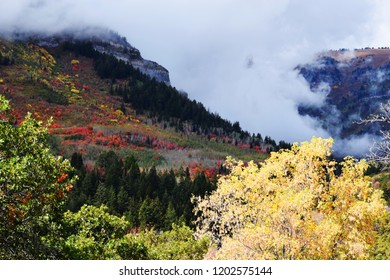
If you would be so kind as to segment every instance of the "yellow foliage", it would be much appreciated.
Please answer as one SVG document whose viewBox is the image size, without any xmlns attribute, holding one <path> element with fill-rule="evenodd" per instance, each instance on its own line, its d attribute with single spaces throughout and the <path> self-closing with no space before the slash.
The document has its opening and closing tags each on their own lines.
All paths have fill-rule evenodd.
<svg viewBox="0 0 390 280">
<path fill-rule="evenodd" d="M 291 149 L 272 154 L 261 166 L 253 162 L 247 164 L 228 158 L 225 164 L 231 173 L 219 179 L 217 190 L 204 199 L 197 198 L 197 209 L 201 215 L 197 222 L 199 234 L 209 234 L 220 247 L 217 253 L 217 258 L 224 259 L 369 259 L 371 255 L 376 236 L 375 227 L 385 211 L 385 204 L 382 198 L 382 192 L 372 188 L 370 179 L 363 175 L 368 166 L 364 160 L 358 162 L 349 156 L 341 164 L 342 171 L 340 175 L 335 174 L 337 162 L 329 159 L 333 143 L 332 139 L 313 138 L 311 142 L 295 143 Z"/>
<path fill-rule="evenodd" d="M 79 64 L 80 63 L 79 60 L 72 60 L 71 63 L 73 65 Z"/>
<path fill-rule="evenodd" d="M 115 114 L 118 116 L 122 116 L 125 114 L 120 110 L 119 109 L 115 111 Z"/>
<path fill-rule="evenodd" d="M 81 93 L 80 92 L 79 90 L 75 89 L 71 89 L 71 92 L 77 94 Z"/>
<path fill-rule="evenodd" d="M 140 120 L 137 119 L 131 116 L 130 115 L 130 120 L 137 123 L 140 123 Z"/>
</svg>

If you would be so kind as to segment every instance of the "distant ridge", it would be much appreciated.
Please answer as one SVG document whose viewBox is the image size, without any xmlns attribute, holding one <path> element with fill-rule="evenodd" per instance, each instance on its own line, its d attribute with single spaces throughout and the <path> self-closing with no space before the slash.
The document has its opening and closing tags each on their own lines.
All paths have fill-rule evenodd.
<svg viewBox="0 0 390 280">
<path fill-rule="evenodd" d="M 385 128 L 377 124 L 365 125 L 358 124 L 359 120 L 366 118 L 370 114 L 377 113 L 380 108 L 380 105 L 390 99 L 390 48 L 384 48 L 374 49 L 370 48 L 363 49 L 331 51 L 320 53 L 313 62 L 296 67 L 300 75 L 304 77 L 309 84 L 312 91 L 324 96 L 324 101 L 321 105 L 303 104 L 299 105 L 298 110 L 301 115 L 308 115 L 318 120 L 323 128 L 333 137 L 344 139 L 358 136 L 369 135 L 373 137 L 380 135 L 380 130 Z"/>
</svg>

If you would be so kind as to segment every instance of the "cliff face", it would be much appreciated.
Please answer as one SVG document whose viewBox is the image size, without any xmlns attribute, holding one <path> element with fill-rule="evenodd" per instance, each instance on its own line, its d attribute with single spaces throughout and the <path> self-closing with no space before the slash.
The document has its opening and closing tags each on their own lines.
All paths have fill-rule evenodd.
<svg viewBox="0 0 390 280">
<path fill-rule="evenodd" d="M 30 40 L 39 45 L 50 47 L 55 47 L 64 42 L 71 41 L 88 41 L 92 42 L 95 49 L 96 50 L 102 53 L 110 54 L 120 60 L 124 61 L 152 78 L 154 78 L 158 81 L 170 85 L 169 73 L 167 69 L 155 62 L 145 59 L 141 56 L 140 51 L 127 42 L 126 38 L 120 36 L 116 33 L 110 30 L 98 28 L 89 27 L 78 30 L 68 30 L 58 33 L 52 34 L 15 32 L 11 34 L 6 34 L 6 36 L 12 38 L 10 39 L 25 41 Z"/>
<path fill-rule="evenodd" d="M 313 92 L 320 92 L 326 95 L 325 102 L 319 106 L 300 104 L 298 110 L 301 115 L 308 115 L 319 120 L 323 128 L 327 130 L 332 136 L 336 137 L 347 138 L 354 135 L 361 135 L 366 133 L 375 134 L 379 134 L 381 127 L 377 124 L 366 126 L 357 124 L 358 121 L 365 118 L 369 115 L 378 112 L 381 103 L 388 101 L 390 97 L 390 49 L 362 49 L 364 50 L 346 51 L 332 51 L 320 54 L 315 61 L 309 64 L 297 66 L 299 73 L 307 80 Z"/>
<path fill-rule="evenodd" d="M 163 82 L 168 85 L 170 85 L 169 73 L 167 69 L 155 62 L 149 60 L 143 59 L 138 49 L 135 48 L 126 42 L 122 44 L 118 44 L 112 41 L 108 42 L 96 41 L 94 44 L 94 48 L 98 51 L 102 53 L 106 53 L 111 55 L 115 57 L 120 60 L 127 62 L 135 68 L 139 70 L 143 73 L 158 81 Z"/>
</svg>

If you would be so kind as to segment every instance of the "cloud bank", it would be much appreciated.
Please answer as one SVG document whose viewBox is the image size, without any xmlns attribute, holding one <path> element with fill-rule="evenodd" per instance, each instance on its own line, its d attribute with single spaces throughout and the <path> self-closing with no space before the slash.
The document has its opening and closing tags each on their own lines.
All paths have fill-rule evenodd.
<svg viewBox="0 0 390 280">
<path fill-rule="evenodd" d="M 172 0 L 161 1 L 155 0 L 115 0 L 111 1 L 95 0 L 60 0 L 56 1 L 36 0 L 22 0 L 16 1 L 2 0 L 0 6 L 2 13 L 0 20 L 0 31 L 21 30 L 39 30 L 50 32 L 76 26 L 94 25 L 111 28 L 127 38 L 130 43 L 139 49 L 145 58 L 157 61 L 170 71 L 172 85 L 189 93 L 189 97 L 200 101 L 213 112 L 217 112 L 223 117 L 234 121 L 238 120 L 244 129 L 291 142 L 308 140 L 313 136 L 330 136 L 312 120 L 297 114 L 297 104 L 301 102 L 312 103 L 322 102 L 324 94 L 310 92 L 307 83 L 293 70 L 297 65 L 311 61 L 316 53 L 330 49 L 357 48 L 368 46 L 384 46 L 390 29 L 390 21 L 387 16 L 390 11 L 390 4 L 383 0 L 321 0 L 317 1 L 303 0 L 256 1 L 246 0 L 192 0 L 188 1 Z M 363 137 L 359 143 L 362 147 L 370 141 Z"/>
</svg>

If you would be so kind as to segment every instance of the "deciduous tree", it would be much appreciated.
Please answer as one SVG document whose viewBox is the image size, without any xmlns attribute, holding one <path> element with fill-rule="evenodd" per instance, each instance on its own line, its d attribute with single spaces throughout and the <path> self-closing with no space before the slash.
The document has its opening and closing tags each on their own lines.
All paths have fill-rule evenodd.
<svg viewBox="0 0 390 280">
<path fill-rule="evenodd" d="M 122 245 L 121 240 L 124 236 L 129 226 L 123 217 L 121 218 L 108 214 L 108 207 L 104 205 L 97 207 L 89 205 L 84 205 L 76 214 L 69 211 L 65 213 L 64 220 L 65 230 L 67 231 L 67 235 L 64 246 L 65 258 L 76 259 L 89 259 L 93 260 L 106 259 L 120 259 L 121 257 L 117 250 L 117 245 Z"/>
<path fill-rule="evenodd" d="M 60 228 L 57 222 L 61 215 L 61 208 L 64 202 L 64 198 L 71 189 L 75 179 L 67 175 L 72 171 L 69 161 L 52 155 L 46 142 L 48 134 L 47 128 L 41 122 L 34 120 L 29 113 L 20 125 L 16 126 L 8 113 L 10 109 L 8 102 L 0 94 L 0 259 L 19 259 L 56 258 L 59 253 L 55 240 Z"/>
<path fill-rule="evenodd" d="M 381 217 L 386 212 L 381 190 L 372 188 L 370 179 L 363 176 L 368 164 L 363 160 L 358 162 L 351 157 L 345 158 L 340 165 L 342 173 L 336 172 L 338 163 L 330 159 L 333 139 L 313 138 L 311 142 L 305 142 L 300 145 L 294 144 L 291 149 L 274 153 L 262 164 L 237 162 L 230 158 L 225 162 L 231 174 L 220 178 L 217 190 L 204 199 L 198 199 L 197 211 L 200 215 L 197 221 L 198 233 L 211 235 L 219 247 L 217 258 L 228 259 L 364 259 L 373 258 L 372 249 L 375 243 L 377 234 L 375 230 Z"/>
<path fill-rule="evenodd" d="M 390 131 L 386 129 L 382 129 L 381 132 L 382 136 L 381 140 L 375 142 L 371 148 L 369 154 L 367 155 L 368 159 L 373 161 L 382 163 L 384 166 L 389 167 L 390 163 Z M 390 124 L 390 101 L 381 105 L 379 113 L 370 115 L 365 119 L 359 122 L 361 124 L 379 123 L 380 124 L 388 127 Z"/>
</svg>

